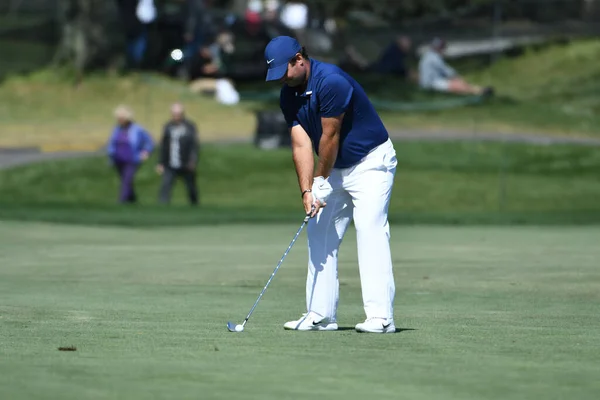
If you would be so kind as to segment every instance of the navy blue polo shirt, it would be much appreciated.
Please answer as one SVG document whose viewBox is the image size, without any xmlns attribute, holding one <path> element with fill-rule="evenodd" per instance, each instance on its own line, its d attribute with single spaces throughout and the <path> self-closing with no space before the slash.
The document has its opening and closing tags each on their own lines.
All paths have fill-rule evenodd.
<svg viewBox="0 0 600 400">
<path fill-rule="evenodd" d="M 302 92 L 295 88 L 284 85 L 281 90 L 280 99 L 280 107 L 290 128 L 298 124 L 302 126 L 312 140 L 314 151 L 318 155 L 319 144 L 322 133 L 321 117 L 334 117 L 346 112 L 342 122 L 339 149 L 334 168 L 347 168 L 355 165 L 373 149 L 387 140 L 389 136 L 385 127 L 362 87 L 348 74 L 335 65 L 319 61 L 309 58 L 311 68 L 306 90 Z"/>
</svg>

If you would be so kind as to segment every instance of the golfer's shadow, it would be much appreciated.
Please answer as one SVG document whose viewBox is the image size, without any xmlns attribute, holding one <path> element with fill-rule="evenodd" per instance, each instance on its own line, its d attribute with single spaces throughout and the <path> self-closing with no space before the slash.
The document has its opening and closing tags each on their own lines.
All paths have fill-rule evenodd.
<svg viewBox="0 0 600 400">
<path fill-rule="evenodd" d="M 417 329 L 411 328 L 396 328 L 395 334 L 396 333 L 400 333 L 406 331 L 413 331 Z M 338 331 L 355 331 L 355 327 L 338 327 Z"/>
</svg>

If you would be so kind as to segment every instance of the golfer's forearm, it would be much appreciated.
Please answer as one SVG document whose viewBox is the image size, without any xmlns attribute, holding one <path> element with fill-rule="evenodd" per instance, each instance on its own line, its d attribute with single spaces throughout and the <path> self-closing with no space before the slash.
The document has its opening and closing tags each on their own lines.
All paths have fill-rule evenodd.
<svg viewBox="0 0 600 400">
<path fill-rule="evenodd" d="M 314 160 L 312 148 L 307 146 L 297 146 L 293 148 L 293 159 L 298 179 L 300 191 L 311 189 L 312 185 L 314 168 Z"/>
<path fill-rule="evenodd" d="M 316 173 L 316 176 L 322 176 L 326 178 L 329 176 L 334 165 L 337 157 L 339 145 L 339 133 L 335 130 L 327 132 L 324 129 L 319 146 L 319 160 Z"/>
<path fill-rule="evenodd" d="M 322 133 L 319 145 L 319 162 L 317 167 L 316 176 L 321 176 L 328 179 L 337 157 L 339 146 L 339 140 L 342 122 L 345 114 L 343 113 L 336 117 L 321 117 L 322 127 Z"/>
</svg>

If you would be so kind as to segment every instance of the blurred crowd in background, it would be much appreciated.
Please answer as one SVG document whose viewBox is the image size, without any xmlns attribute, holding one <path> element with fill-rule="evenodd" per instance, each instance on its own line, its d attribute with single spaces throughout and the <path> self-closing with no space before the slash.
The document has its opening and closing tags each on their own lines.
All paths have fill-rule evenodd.
<svg viewBox="0 0 600 400">
<path fill-rule="evenodd" d="M 426 103 L 441 96 L 428 96 L 429 91 L 457 94 L 450 104 L 462 104 L 475 98 L 478 102 L 496 94 L 504 94 L 503 87 L 483 87 L 464 79 L 464 59 L 479 57 L 477 65 L 491 65 L 498 55 L 515 55 L 525 47 L 552 40 L 554 36 L 574 37 L 600 33 L 600 0 L 536 0 L 510 1 L 424 0 L 420 2 L 339 0 L 10 0 L 0 3 L 0 35 L 7 50 L 0 59 L 0 79 L 9 73 L 33 71 L 41 65 L 56 64 L 62 58 L 83 77 L 87 71 L 148 71 L 154 74 L 142 74 L 146 82 L 161 84 L 167 80 L 155 79 L 157 73 L 183 80 L 193 93 L 209 94 L 221 103 L 233 105 L 258 93 L 265 109 L 257 111 L 256 143 L 262 148 L 271 148 L 284 144 L 288 134 L 273 92 L 278 91 L 277 85 L 266 85 L 264 81 L 267 67 L 264 57 L 265 46 L 276 36 L 285 35 L 296 37 L 311 57 L 338 65 L 362 83 L 365 76 L 379 81 L 369 89 L 380 110 L 391 104 L 399 107 L 419 96 L 415 102 Z M 156 149 L 161 161 L 155 168 L 163 180 L 157 197 L 168 204 L 172 185 L 180 177 L 186 185 L 190 204 L 199 204 L 199 195 L 195 183 L 195 164 L 198 160 L 198 134 L 194 122 L 187 119 L 182 104 L 173 104 L 160 141 L 155 142 L 143 126 L 149 122 L 141 116 L 136 123 L 133 111 L 124 104 L 115 110 L 116 123 L 108 141 L 108 155 L 121 181 L 119 200 L 125 203 L 137 201 L 133 183 L 138 166 Z M 414 98 L 396 98 L 397 93 L 417 94 Z M 18 57 L 9 52 L 18 48 Z"/>
<path fill-rule="evenodd" d="M 239 16 L 214 9 L 211 0 L 181 0 L 180 41 L 172 41 L 169 70 L 180 78 L 189 81 L 192 89 L 199 92 L 216 92 L 216 99 L 223 103 L 234 104 L 240 100 L 235 85 L 236 80 L 253 79 L 264 80 L 266 66 L 263 57 L 264 46 L 274 37 L 280 35 L 294 36 L 302 43 L 308 42 L 307 31 L 315 22 L 309 6 L 301 0 L 248 0 L 245 12 Z M 122 104 L 115 111 L 116 124 L 107 145 L 109 159 L 120 179 L 119 201 L 123 203 L 135 203 L 137 199 L 134 186 L 135 176 L 139 167 L 155 149 L 159 149 L 159 163 L 155 169 L 162 177 L 158 199 L 161 203 L 169 203 L 173 184 L 179 177 L 185 183 L 190 204 L 198 205 L 195 169 L 198 159 L 199 141 L 195 122 L 186 119 L 182 104 L 173 104 L 171 111 L 171 119 L 166 123 L 159 143 L 154 143 L 151 135 L 141 125 L 134 121 L 133 111 Z M 346 43 L 338 59 L 330 60 L 348 72 L 372 73 L 381 76 L 391 75 L 404 80 L 413 82 L 422 89 L 473 95 L 492 94 L 492 89 L 472 85 L 461 79 L 457 71 L 444 61 L 446 42 L 443 38 L 432 38 L 426 51 L 418 59 L 411 38 L 407 35 L 396 35 L 383 49 L 375 61 L 368 61 L 352 43 Z M 117 0 L 122 25 L 126 38 L 126 60 L 129 69 L 153 68 L 146 55 L 156 39 L 160 40 L 160 30 L 157 24 L 158 10 L 154 0 Z M 334 33 L 337 28 L 333 19 L 324 19 L 316 22 L 327 32 Z M 234 59 L 236 51 L 243 54 L 242 58 Z M 321 47 L 330 45 L 321 41 Z"/>
<path fill-rule="evenodd" d="M 239 94 L 234 86 L 236 81 L 263 79 L 266 69 L 263 57 L 264 46 L 274 37 L 280 35 L 294 36 L 309 49 L 310 55 L 321 50 L 331 50 L 332 40 L 326 34 L 334 34 L 338 28 L 333 18 L 319 18 L 318 12 L 301 0 L 247 0 L 245 12 L 241 15 L 226 12 L 213 7 L 212 0 L 179 0 L 180 12 L 183 17 L 180 21 L 180 41 L 172 40 L 166 71 L 191 82 L 192 90 L 199 92 L 216 92 L 218 101 L 232 105 L 239 101 Z M 349 41 L 334 59 L 326 60 L 337 64 L 348 72 L 374 73 L 380 75 L 391 75 L 417 84 L 423 89 L 472 95 L 491 94 L 492 90 L 471 85 L 460 78 L 459 73 L 443 59 L 446 42 L 443 38 L 431 38 L 429 50 L 419 56 L 415 51 L 411 37 L 400 34 L 390 40 L 374 61 L 370 61 Z M 146 54 L 153 45 L 152 40 L 164 40 L 157 24 L 158 10 L 154 0 L 117 0 L 126 39 L 127 62 L 129 68 L 137 69 L 151 66 Z M 325 35 L 314 36 L 315 27 L 320 29 Z"/>
<path fill-rule="evenodd" d="M 147 50 L 158 43 L 152 43 L 153 39 L 162 43 L 169 40 L 170 51 L 169 58 L 172 63 L 170 71 L 186 79 L 206 77 L 253 78 L 264 73 L 261 50 L 271 38 L 280 34 L 301 35 L 308 22 L 308 8 L 303 2 L 272 0 L 248 0 L 245 12 L 241 15 L 215 8 L 212 0 L 181 0 L 173 2 L 175 6 L 179 6 L 178 11 L 171 15 L 177 15 L 177 28 L 169 29 L 163 20 L 162 24 L 158 23 L 159 10 L 154 0 L 117 0 L 121 19 L 127 39 L 127 59 L 129 68 L 155 67 L 147 55 Z M 234 63 L 232 58 L 234 54 L 243 55 L 246 66 L 242 69 Z M 178 30 L 181 38 L 165 38 Z M 240 52 L 236 45 L 246 45 Z"/>
</svg>

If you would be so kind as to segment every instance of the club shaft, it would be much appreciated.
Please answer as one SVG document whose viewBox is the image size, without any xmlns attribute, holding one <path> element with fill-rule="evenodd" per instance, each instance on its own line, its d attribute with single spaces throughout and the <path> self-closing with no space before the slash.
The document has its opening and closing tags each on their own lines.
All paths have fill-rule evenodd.
<svg viewBox="0 0 600 400">
<path fill-rule="evenodd" d="M 276 273 L 294 244 L 307 222 L 309 218 L 307 216 L 304 220 L 282 257 L 259 295 L 244 321 L 242 325 L 244 327 L 257 305 Z"/>
</svg>

